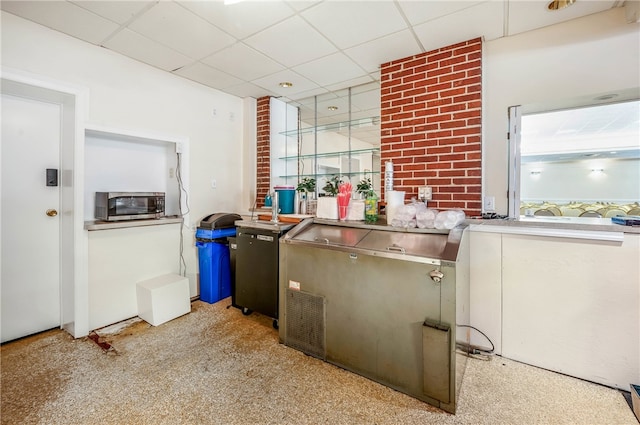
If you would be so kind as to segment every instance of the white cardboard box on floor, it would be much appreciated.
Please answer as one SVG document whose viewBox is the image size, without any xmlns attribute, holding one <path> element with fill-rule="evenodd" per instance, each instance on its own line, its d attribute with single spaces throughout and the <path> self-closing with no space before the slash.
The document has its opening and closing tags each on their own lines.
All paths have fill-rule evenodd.
<svg viewBox="0 0 640 425">
<path fill-rule="evenodd" d="M 191 307 L 190 302 L 189 283 L 187 278 L 176 274 L 167 274 L 143 281 L 137 283 L 137 292 L 138 316 L 152 325 L 157 326 L 168 321 L 190 312 Z"/>
</svg>

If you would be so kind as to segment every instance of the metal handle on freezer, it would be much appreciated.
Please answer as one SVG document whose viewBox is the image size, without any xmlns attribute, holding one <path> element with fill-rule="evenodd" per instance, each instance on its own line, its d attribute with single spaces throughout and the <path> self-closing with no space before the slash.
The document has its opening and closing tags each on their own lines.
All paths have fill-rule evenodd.
<svg viewBox="0 0 640 425">
<path fill-rule="evenodd" d="M 313 239 L 317 242 L 320 241 L 324 241 L 325 243 L 325 244 L 329 245 L 329 241 L 330 242 L 328 238 L 320 238 L 317 237 Z"/>
<path fill-rule="evenodd" d="M 399 252 L 403 254 L 407 251 L 404 250 L 406 249 L 395 244 L 394 245 L 387 247 L 386 250 L 389 251 Z"/>
</svg>

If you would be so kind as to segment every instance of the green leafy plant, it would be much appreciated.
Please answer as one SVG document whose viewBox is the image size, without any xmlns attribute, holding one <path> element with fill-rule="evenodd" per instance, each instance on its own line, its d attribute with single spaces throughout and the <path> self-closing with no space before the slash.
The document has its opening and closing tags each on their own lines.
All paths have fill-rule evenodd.
<svg viewBox="0 0 640 425">
<path fill-rule="evenodd" d="M 338 194 L 339 190 L 339 186 L 342 181 L 337 175 L 335 175 L 330 179 L 329 179 L 323 188 L 323 191 L 329 196 L 335 196 Z"/>
<path fill-rule="evenodd" d="M 368 197 L 375 195 L 375 191 L 373 189 L 373 185 L 371 179 L 372 178 L 366 177 L 359 182 L 356 187 L 356 192 L 362 194 L 365 198 Z"/>
<path fill-rule="evenodd" d="M 298 192 L 302 192 L 311 193 L 315 192 L 316 186 L 316 180 L 312 178 L 304 177 L 299 183 L 296 189 Z"/>
</svg>

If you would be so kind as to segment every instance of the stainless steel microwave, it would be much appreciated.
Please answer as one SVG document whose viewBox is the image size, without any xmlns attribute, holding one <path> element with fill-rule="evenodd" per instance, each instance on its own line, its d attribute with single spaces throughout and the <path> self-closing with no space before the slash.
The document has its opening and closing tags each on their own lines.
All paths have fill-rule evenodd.
<svg viewBox="0 0 640 425">
<path fill-rule="evenodd" d="M 95 216 L 96 220 L 109 221 L 117 221 L 143 219 L 155 219 L 165 216 L 165 192 L 96 192 L 95 201 Z"/>
</svg>

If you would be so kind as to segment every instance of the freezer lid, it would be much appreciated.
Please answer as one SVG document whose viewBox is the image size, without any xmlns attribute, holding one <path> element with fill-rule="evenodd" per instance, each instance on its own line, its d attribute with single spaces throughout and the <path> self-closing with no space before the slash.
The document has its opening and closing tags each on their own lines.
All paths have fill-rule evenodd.
<svg viewBox="0 0 640 425">
<path fill-rule="evenodd" d="M 369 250 L 429 258 L 442 259 L 447 244 L 448 234 L 424 234 L 414 233 L 394 232 L 371 230 L 355 247 Z"/>
<path fill-rule="evenodd" d="M 309 242 L 317 244 L 328 245 L 351 246 L 356 246 L 371 230 L 356 228 L 324 225 L 318 224 L 312 224 L 307 227 L 295 235 L 292 240 Z"/>
</svg>

